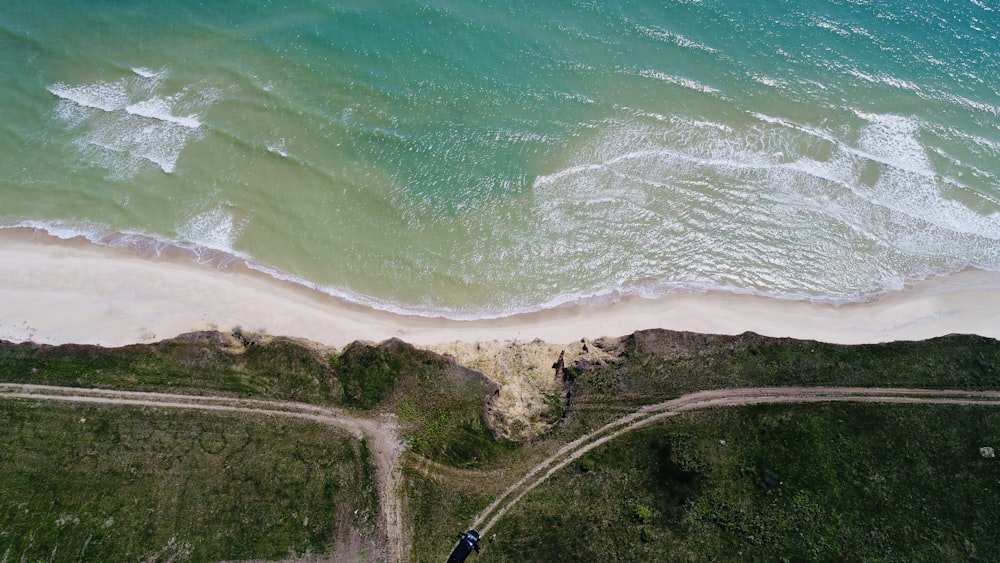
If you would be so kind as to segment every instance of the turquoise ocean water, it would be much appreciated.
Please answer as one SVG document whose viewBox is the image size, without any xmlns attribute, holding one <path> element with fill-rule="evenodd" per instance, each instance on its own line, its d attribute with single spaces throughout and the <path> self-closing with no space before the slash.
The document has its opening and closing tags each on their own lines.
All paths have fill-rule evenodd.
<svg viewBox="0 0 1000 563">
<path fill-rule="evenodd" d="M 282 1 L 0 1 L 0 227 L 32 226 L 62 237 L 85 236 L 95 243 L 177 253 L 222 267 L 235 261 L 375 308 L 459 318 L 493 317 L 556 306 L 702 289 L 838 302 L 864 300 L 925 277 L 969 267 L 1000 271 L 1000 4 L 996 0 L 520 1 Z"/>
</svg>

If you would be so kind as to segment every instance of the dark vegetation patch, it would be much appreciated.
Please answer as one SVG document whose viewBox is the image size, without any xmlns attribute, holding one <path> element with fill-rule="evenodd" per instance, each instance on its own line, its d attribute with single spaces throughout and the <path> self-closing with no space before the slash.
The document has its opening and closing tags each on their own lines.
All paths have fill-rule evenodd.
<svg viewBox="0 0 1000 563">
<path fill-rule="evenodd" d="M 428 353 L 422 354 L 411 346 L 393 338 L 379 346 L 356 342 L 348 345 L 334 361 L 338 378 L 344 391 L 345 403 L 350 406 L 368 409 L 373 407 L 387 399 L 395 387 L 397 380 L 406 377 L 405 370 L 428 368 L 432 370 L 442 368 L 443 361 Z"/>
<path fill-rule="evenodd" d="M 480 561 L 641 561 L 716 560 L 724 561 L 997 560 L 1000 556 L 1000 512 L 997 458 L 983 457 L 978 448 L 1000 443 L 1000 409 L 986 407 L 905 405 L 856 405 L 840 404 L 738 407 L 682 415 L 655 426 L 628 434 L 591 452 L 574 467 L 568 467 L 526 497 L 496 528 L 498 538 Z"/>
<path fill-rule="evenodd" d="M 432 352 L 418 349 L 398 339 L 392 339 L 375 346 L 359 343 L 350 344 L 332 363 L 344 390 L 345 404 L 361 408 L 381 407 L 395 412 L 404 438 L 413 452 L 439 462 L 461 467 L 479 467 L 510 449 L 510 445 L 498 440 L 487 424 L 484 413 L 486 401 L 497 386 L 478 373 L 458 365 L 451 360 Z"/>
<path fill-rule="evenodd" d="M 281 418 L 162 409 L 45 403 L 6 399 L 0 405 L 0 535 L 0 552 L 9 561 L 72 560 L 103 561 L 277 559 L 297 555 L 330 553 L 337 545 L 362 542 L 378 548 L 378 509 L 373 470 L 365 444 L 326 426 Z"/>
<path fill-rule="evenodd" d="M 922 341 L 847 346 L 800 340 L 770 338 L 750 333 L 734 336 L 705 335 L 661 330 L 638 331 L 622 340 L 617 350 L 618 361 L 590 367 L 575 374 L 574 398 L 637 405 L 660 402 L 694 391 L 719 388 L 791 385 L 890 386 L 974 390 L 1000 387 L 1000 341 L 972 335 L 953 335 Z"/>
<path fill-rule="evenodd" d="M 197 394 L 220 394 L 268 399 L 297 401 L 331 405 L 343 403 L 343 390 L 326 354 L 290 339 L 277 338 L 247 346 L 239 346 L 225 335 L 213 331 L 187 334 L 152 344 L 141 344 L 115 348 L 80 345 L 51 346 L 32 343 L 15 344 L 0 341 L 0 378 L 6 382 L 151 391 L 164 391 Z"/>
</svg>

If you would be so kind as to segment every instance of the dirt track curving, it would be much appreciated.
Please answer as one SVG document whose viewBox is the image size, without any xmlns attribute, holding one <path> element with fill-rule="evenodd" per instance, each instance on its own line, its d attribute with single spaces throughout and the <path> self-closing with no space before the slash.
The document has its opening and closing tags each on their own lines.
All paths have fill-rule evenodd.
<svg viewBox="0 0 1000 563">
<path fill-rule="evenodd" d="M 749 388 L 713 390 L 693 393 L 662 403 L 645 406 L 565 445 L 550 457 L 542 461 L 502 493 L 471 524 L 482 536 L 524 496 L 559 470 L 591 450 L 625 433 L 665 418 L 689 411 L 711 408 L 772 403 L 796 403 L 841 401 L 854 402 L 991 405 L 1000 407 L 1000 391 L 990 391 L 926 390 L 920 389 L 836 387 L 781 387 L 777 388 Z"/>
<path fill-rule="evenodd" d="M 376 468 L 383 525 L 389 540 L 389 558 L 393 561 L 409 560 L 409 544 L 402 518 L 399 460 L 405 447 L 399 438 L 395 421 L 389 417 L 364 418 L 336 409 L 301 403 L 245 399 L 217 396 L 205 396 L 5 383 L 0 383 L 0 398 L 218 411 L 305 419 L 341 429 L 370 442 Z M 537 465 L 497 497 L 471 524 L 483 535 L 523 497 L 553 474 L 591 450 L 623 434 L 665 418 L 693 410 L 772 403 L 796 403 L 841 401 L 856 402 L 983 405 L 1000 406 L 1000 391 L 971 391 L 892 388 L 820 387 L 780 387 L 711 390 L 693 393 L 662 403 L 645 406 L 567 444 Z"/>
</svg>

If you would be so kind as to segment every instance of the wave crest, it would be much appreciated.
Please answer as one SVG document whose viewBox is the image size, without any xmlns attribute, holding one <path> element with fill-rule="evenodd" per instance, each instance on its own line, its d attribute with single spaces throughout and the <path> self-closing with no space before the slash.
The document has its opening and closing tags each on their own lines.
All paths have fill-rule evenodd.
<svg viewBox="0 0 1000 563">
<path fill-rule="evenodd" d="M 143 68 L 133 68 L 131 74 L 112 81 L 98 81 L 88 84 L 72 86 L 60 83 L 49 86 L 48 91 L 60 99 L 55 113 L 68 129 L 79 132 L 73 143 L 92 163 L 107 169 L 118 179 L 129 177 L 137 173 L 143 161 L 155 164 L 166 174 L 174 172 L 181 153 L 187 143 L 195 139 L 202 124 L 197 114 L 213 102 L 212 95 L 187 87 L 176 93 L 167 95 L 160 93 L 166 74 L 165 69 L 158 72 Z M 181 108 L 196 109 L 195 113 L 189 113 Z"/>
</svg>

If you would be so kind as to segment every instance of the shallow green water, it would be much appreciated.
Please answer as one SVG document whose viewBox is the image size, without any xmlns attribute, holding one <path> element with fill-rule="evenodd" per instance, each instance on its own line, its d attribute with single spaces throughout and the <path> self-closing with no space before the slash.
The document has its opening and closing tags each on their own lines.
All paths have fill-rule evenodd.
<svg viewBox="0 0 1000 563">
<path fill-rule="evenodd" d="M 83 235 L 100 244 L 186 249 L 193 258 L 225 265 L 233 260 L 379 308 L 457 317 L 497 316 L 572 302 L 708 288 L 802 299 L 854 301 L 899 287 L 903 282 L 969 266 L 1000 270 L 1000 4 L 983 1 L 694 2 L 319 2 L 283 3 L 119 2 L 65 3 L 6 3 L 0 11 L 0 225 L 33 226 L 64 237 Z"/>
</svg>

